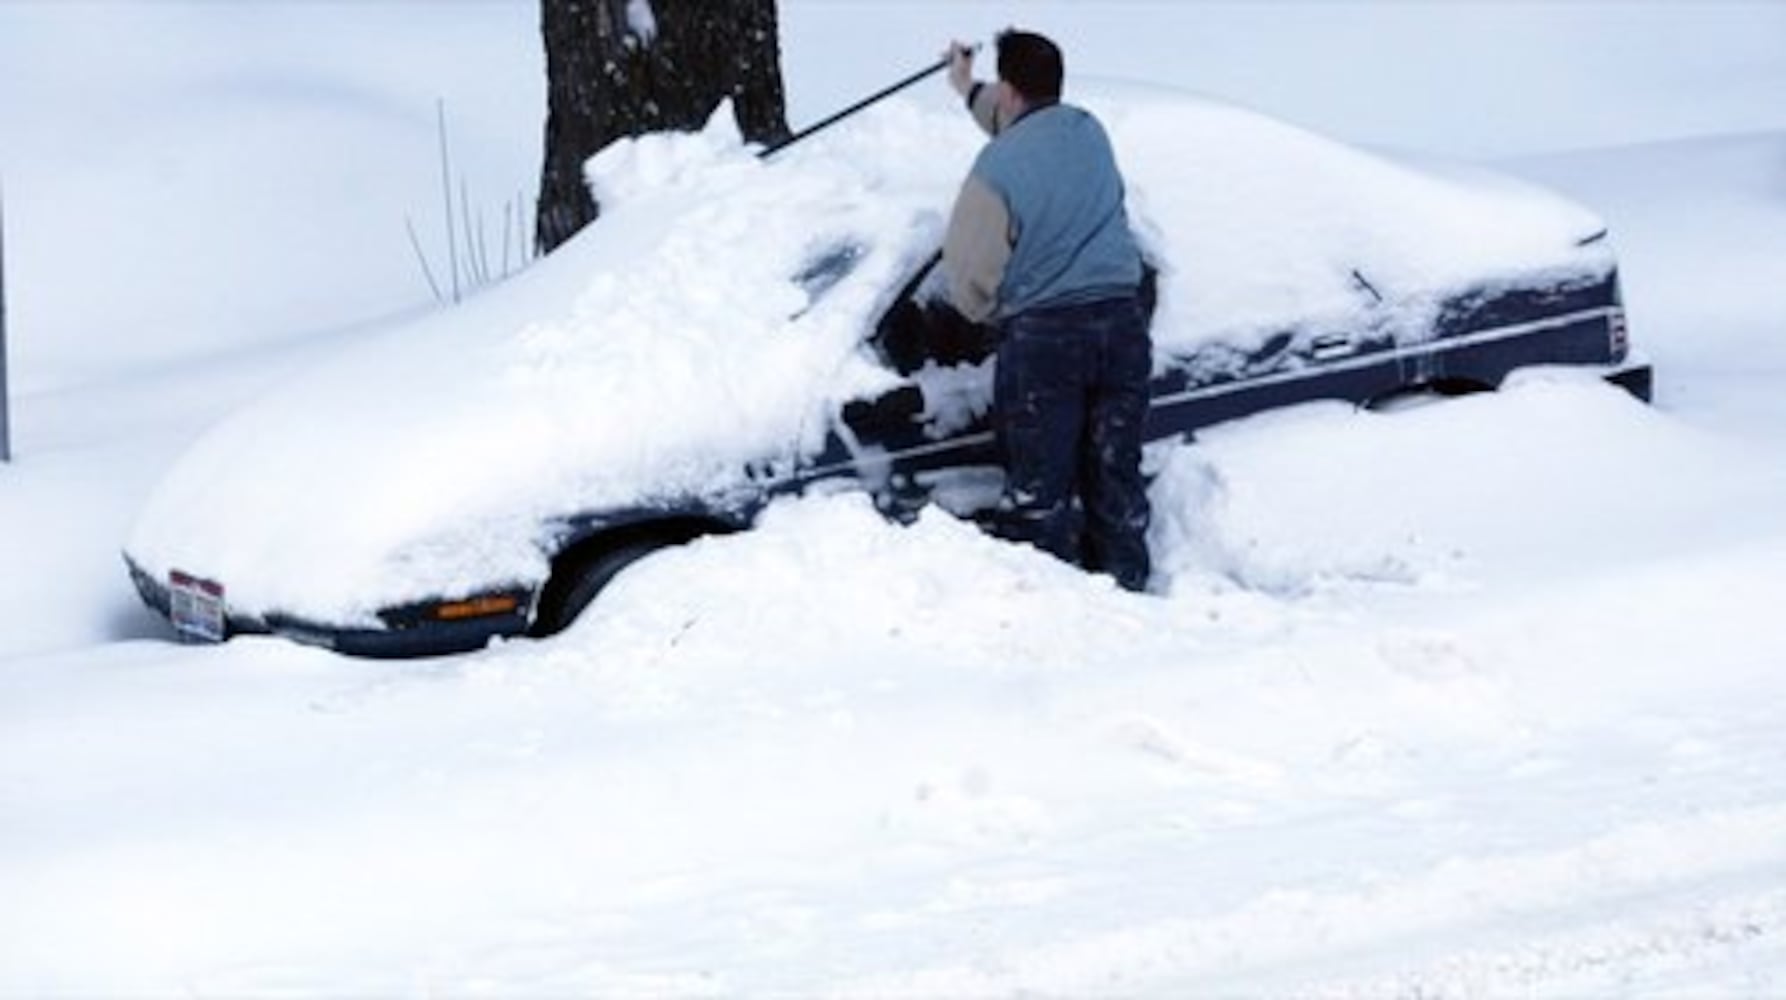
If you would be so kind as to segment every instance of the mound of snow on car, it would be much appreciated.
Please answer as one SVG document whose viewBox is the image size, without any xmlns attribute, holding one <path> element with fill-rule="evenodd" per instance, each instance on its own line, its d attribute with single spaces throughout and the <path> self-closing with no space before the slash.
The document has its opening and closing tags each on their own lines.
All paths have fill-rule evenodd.
<svg viewBox="0 0 1786 1000">
<path fill-rule="evenodd" d="M 578 512 L 696 503 L 723 509 L 754 481 L 781 476 L 821 448 L 842 402 L 891 384 L 895 377 L 864 342 L 903 281 L 936 249 L 955 188 L 983 139 L 960 110 L 897 102 L 763 162 L 740 142 L 724 108 L 704 133 L 623 141 L 591 161 L 588 173 L 604 212 L 595 225 L 523 276 L 459 309 L 383 335 L 262 399 L 206 436 L 154 492 L 127 545 L 132 559 L 155 580 L 177 570 L 224 582 L 233 611 L 376 627 L 381 607 L 545 580 L 554 532 Z M 1244 341 L 1312 319 L 1417 330 L 1426 319 L 1373 305 L 1375 282 L 1417 313 L 1487 274 L 1604 273 L 1612 264 L 1605 245 L 1577 246 L 1600 222 L 1562 199 L 1506 182 L 1462 182 L 1390 163 L 1251 113 L 1174 94 L 1093 95 L 1113 131 L 1131 184 L 1133 221 L 1163 272 L 1155 339 L 1163 353 L 1215 336 Z"/>
</svg>

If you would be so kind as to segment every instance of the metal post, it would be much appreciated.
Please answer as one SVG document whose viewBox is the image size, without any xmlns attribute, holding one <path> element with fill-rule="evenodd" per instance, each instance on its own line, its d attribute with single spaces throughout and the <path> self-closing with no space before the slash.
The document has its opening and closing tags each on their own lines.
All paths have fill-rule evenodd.
<svg viewBox="0 0 1786 1000">
<path fill-rule="evenodd" d="M 4 247 L 4 185 L 0 182 L 0 463 L 11 463 L 9 416 L 9 407 L 6 330 Z"/>
</svg>

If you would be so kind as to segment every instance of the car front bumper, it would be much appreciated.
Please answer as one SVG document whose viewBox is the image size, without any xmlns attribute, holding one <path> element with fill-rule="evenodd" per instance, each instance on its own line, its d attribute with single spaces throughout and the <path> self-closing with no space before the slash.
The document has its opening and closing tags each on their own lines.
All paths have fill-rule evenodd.
<svg viewBox="0 0 1786 1000">
<path fill-rule="evenodd" d="M 525 634 L 529 627 L 533 595 L 518 593 L 513 611 L 445 621 L 425 615 L 426 604 L 381 613 L 389 627 L 377 628 L 331 626 L 280 613 L 258 617 L 226 612 L 224 639 L 245 635 L 275 635 L 353 656 L 386 659 L 421 657 L 470 652 L 484 648 L 494 639 Z M 125 561 L 134 585 L 145 604 L 166 619 L 172 617 L 172 593 L 169 583 L 148 573 L 127 555 Z"/>
</svg>

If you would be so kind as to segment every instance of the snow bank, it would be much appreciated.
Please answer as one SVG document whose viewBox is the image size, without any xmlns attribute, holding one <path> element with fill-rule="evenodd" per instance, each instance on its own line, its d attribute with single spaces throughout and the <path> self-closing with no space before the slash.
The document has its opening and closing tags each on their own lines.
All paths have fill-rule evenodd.
<svg viewBox="0 0 1786 1000">
<path fill-rule="evenodd" d="M 474 213 L 482 215 L 493 269 L 501 266 L 503 203 L 535 192 L 546 90 L 536 8 L 512 5 L 435 9 L 422 18 L 411 4 L 372 2 L 346 8 L 328 4 L 31 4 L 0 7 L 0 170 L 5 179 L 9 319 L 15 386 L 54 386 L 139 373 L 163 362 L 253 348 L 405 313 L 433 302 L 404 230 L 410 217 L 441 281 L 446 279 L 436 101 L 445 101 L 457 200 L 461 178 Z"/>
<path fill-rule="evenodd" d="M 482 987 L 498 992 L 672 992 L 833 994 L 1290 992 L 1410 984 L 1466 993 L 1470 984 L 1597 986 L 1625 971 L 1735 962 L 1732 934 L 1766 945 L 1786 931 L 1777 887 L 1783 807 L 1754 782 L 1778 747 L 1771 650 L 1786 640 L 1769 608 L 1785 549 L 1768 509 L 1786 483 L 1739 444 L 1700 433 L 1590 380 L 1546 374 L 1485 397 L 1384 415 L 1314 406 L 1237 424 L 1155 454 L 1166 594 L 1141 598 L 932 510 L 909 529 L 885 522 L 859 494 L 793 499 L 772 506 L 756 531 L 698 541 L 634 566 L 563 636 L 425 664 L 351 662 L 269 639 L 195 650 L 143 643 L 0 669 L 0 786 L 20 820 L 1 829 L 0 991 L 371 992 Z M 1392 459 L 1443 449 L 1475 476 L 1417 476 Z"/>
</svg>

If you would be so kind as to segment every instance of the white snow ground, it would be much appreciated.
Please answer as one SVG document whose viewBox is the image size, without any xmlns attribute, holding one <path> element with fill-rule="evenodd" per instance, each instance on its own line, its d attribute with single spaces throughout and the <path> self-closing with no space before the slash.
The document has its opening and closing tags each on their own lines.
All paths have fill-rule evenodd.
<svg viewBox="0 0 1786 1000">
<path fill-rule="evenodd" d="M 532 5 L 452 5 L 418 31 L 409 5 L 24 4 L 0 7 L 0 101 L 17 459 L 0 481 L 0 994 L 765 994 L 1778 995 L 1786 985 L 1786 615 L 1786 104 L 1785 8 L 1769 4 L 981 5 L 970 25 L 948 4 L 787 4 L 789 77 L 799 119 L 869 87 L 854 25 L 873 24 L 890 79 L 935 51 L 934 37 L 1018 20 L 1085 40 L 1083 69 L 1197 85 L 1350 139 L 1483 157 L 1580 198 L 1612 222 L 1636 340 L 1658 365 L 1659 405 L 1647 409 L 1604 387 L 1539 372 L 1498 393 L 1387 414 L 1318 405 L 1232 424 L 1157 459 L 1164 598 L 1135 598 L 937 515 L 900 530 L 841 496 L 779 506 L 757 532 L 699 543 L 643 564 L 560 639 L 419 664 L 352 662 L 274 640 L 179 648 L 135 604 L 115 552 L 153 480 L 213 418 L 425 295 L 403 242 L 402 213 L 434 226 L 433 98 L 446 89 L 466 120 L 459 141 L 491 190 L 529 186 L 538 136 Z M 121 62 L 83 65 L 68 38 L 96 24 L 117 35 Z M 1525 41 L 1526 71 L 1505 73 L 1496 55 Z M 1483 68 L 1433 87 L 1444 61 Z M 1333 86 L 1331 61 L 1368 67 Z"/>
</svg>

